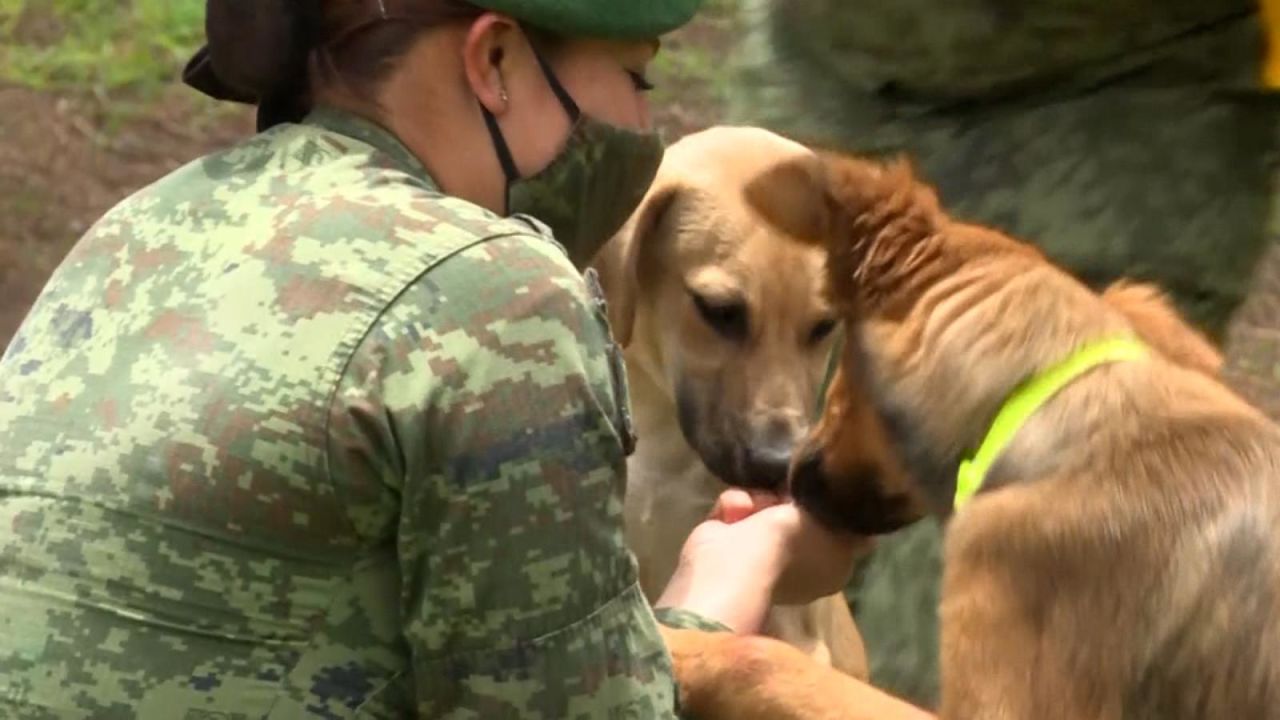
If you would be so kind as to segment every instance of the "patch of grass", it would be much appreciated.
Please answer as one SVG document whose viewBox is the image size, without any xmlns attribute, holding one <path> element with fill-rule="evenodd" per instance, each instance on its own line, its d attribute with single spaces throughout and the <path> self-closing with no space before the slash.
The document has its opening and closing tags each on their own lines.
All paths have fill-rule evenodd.
<svg viewBox="0 0 1280 720">
<path fill-rule="evenodd" d="M 0 0 L 0 80 L 39 89 L 89 91 L 102 96 L 124 88 L 147 96 L 175 80 L 183 64 L 203 40 L 204 0 Z M 680 52 L 662 52 L 655 64 L 655 73 L 660 76 L 719 89 L 724 85 L 724 59 L 714 50 L 698 47 L 698 43 L 680 43 Z M 707 0 L 694 23 L 696 35 L 728 31 L 736 17 L 740 0 Z"/>
<path fill-rule="evenodd" d="M 97 97 L 103 116 L 100 121 L 107 134 L 153 104 L 165 89 L 174 86 L 182 66 L 203 40 L 205 0 L 0 0 L 0 83 L 12 83 L 38 90 Z M 674 34 L 654 65 L 655 103 L 705 109 L 719 107 L 724 102 L 730 78 L 724 53 L 735 30 L 741 0 L 706 0 L 693 24 Z"/>
<path fill-rule="evenodd" d="M 700 10 L 701 14 L 713 16 L 729 16 L 736 12 L 742 0 L 706 0 Z"/>
<path fill-rule="evenodd" d="M 687 45 L 676 52 L 665 51 L 653 61 L 653 74 L 656 86 L 651 100 L 656 104 L 664 104 L 686 100 L 691 86 L 707 96 L 708 100 L 719 102 L 724 100 L 729 77 L 724 68 L 723 60 L 713 51 Z"/>
<path fill-rule="evenodd" d="M 204 2 L 200 0 L 0 0 L 0 79 L 38 89 L 72 89 L 104 95 L 123 88 L 148 95 L 173 82 L 187 58 L 203 40 Z"/>
</svg>

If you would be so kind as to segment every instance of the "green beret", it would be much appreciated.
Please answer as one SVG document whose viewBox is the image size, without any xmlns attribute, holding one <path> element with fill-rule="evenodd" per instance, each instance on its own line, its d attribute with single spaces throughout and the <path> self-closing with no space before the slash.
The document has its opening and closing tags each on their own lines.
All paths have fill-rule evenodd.
<svg viewBox="0 0 1280 720">
<path fill-rule="evenodd" d="M 472 0 L 474 5 L 505 14 L 534 26 L 563 36 L 616 39 L 644 39 L 657 38 L 686 24 L 702 4 L 702 0 Z"/>
</svg>

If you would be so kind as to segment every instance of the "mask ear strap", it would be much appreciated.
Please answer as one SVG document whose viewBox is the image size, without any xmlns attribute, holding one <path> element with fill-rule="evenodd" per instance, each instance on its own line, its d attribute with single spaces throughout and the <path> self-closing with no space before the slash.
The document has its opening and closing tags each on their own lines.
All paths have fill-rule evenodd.
<svg viewBox="0 0 1280 720">
<path fill-rule="evenodd" d="M 577 122 L 581 115 L 580 108 L 560 82 L 544 56 L 534 45 L 533 52 L 537 61 L 553 92 L 566 111 L 571 122 Z"/>
<path fill-rule="evenodd" d="M 480 102 L 480 107 L 498 159 L 506 179 L 504 190 L 504 215 L 509 213 L 510 204 L 509 199 L 511 186 L 519 177 L 519 173 L 508 145 L 503 135 L 495 116 Z"/>
<path fill-rule="evenodd" d="M 520 176 L 509 147 L 494 116 L 483 104 L 479 103 L 487 128 L 506 179 L 506 186 L 504 192 L 504 214 L 509 213 L 510 204 L 509 199 L 511 186 Z M 534 55 L 550 87 L 565 110 L 571 122 L 576 123 L 581 115 L 580 108 L 560 82 L 542 53 L 531 44 Z"/>
<path fill-rule="evenodd" d="M 519 179 L 519 173 L 508 145 L 494 116 L 481 102 L 480 107 L 489 133 L 493 142 L 498 159 L 508 182 L 512 182 Z"/>
</svg>

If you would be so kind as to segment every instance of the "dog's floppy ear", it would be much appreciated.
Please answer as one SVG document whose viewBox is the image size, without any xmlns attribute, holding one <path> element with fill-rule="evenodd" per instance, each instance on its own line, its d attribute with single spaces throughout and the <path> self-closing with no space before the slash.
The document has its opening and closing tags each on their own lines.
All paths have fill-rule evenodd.
<svg viewBox="0 0 1280 720">
<path fill-rule="evenodd" d="M 658 229 L 683 187 L 678 183 L 670 180 L 664 182 L 660 180 L 648 192 L 641 204 L 614 238 L 609 241 L 594 263 L 608 302 L 608 317 L 615 340 L 624 348 L 630 344 L 635 321 L 637 297 L 639 292 L 641 253 Z"/>
<path fill-rule="evenodd" d="M 862 299 L 878 301 L 890 295 L 903 274 L 933 256 L 919 251 L 925 243 L 942 232 L 948 222 L 935 193 L 916 178 L 909 161 L 902 157 L 887 163 L 839 152 L 821 150 L 781 162 L 753 178 L 744 189 L 744 199 L 761 217 L 781 231 L 804 242 L 825 246 L 828 252 L 828 292 L 842 305 Z"/>
<path fill-rule="evenodd" d="M 830 238 L 837 208 L 832 197 L 825 162 L 818 154 L 812 153 L 788 159 L 771 167 L 745 184 L 743 196 L 747 206 L 759 214 L 764 221 L 796 239 L 825 247 Z"/>
<path fill-rule="evenodd" d="M 819 244 L 832 240 L 834 234 L 847 229 L 841 223 L 860 221 L 859 230 L 871 236 L 892 224 L 898 233 L 909 232 L 923 236 L 932 232 L 943 220 L 936 195 L 926 186 L 918 182 L 910 161 L 904 156 L 885 162 L 839 152 L 819 149 L 775 164 L 748 182 L 743 190 L 745 202 L 767 222 L 798 239 Z"/>
<path fill-rule="evenodd" d="M 1100 296 L 1108 305 L 1122 314 L 1129 322 L 1139 337 L 1156 351 L 1172 362 L 1214 377 L 1218 376 L 1223 366 L 1223 357 L 1210 341 L 1182 319 L 1166 296 L 1154 285 L 1121 280 L 1108 287 Z"/>
</svg>

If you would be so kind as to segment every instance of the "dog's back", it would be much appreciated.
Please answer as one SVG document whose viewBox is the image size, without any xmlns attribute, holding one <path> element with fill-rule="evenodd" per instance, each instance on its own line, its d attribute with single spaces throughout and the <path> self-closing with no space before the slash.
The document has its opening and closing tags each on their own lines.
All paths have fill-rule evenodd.
<svg viewBox="0 0 1280 720">
<path fill-rule="evenodd" d="M 1280 708 L 1280 514 L 1280 429 L 1225 387 L 1216 376 L 1217 363 L 1162 313 L 1149 316 L 1112 303 L 1092 310 L 1100 315 L 1119 311 L 1156 354 L 1146 360 L 1101 367 L 1083 377 L 1033 415 L 988 475 L 990 491 L 954 517 L 949 531 L 946 588 L 944 592 L 944 718 L 979 717 L 1009 697 L 1020 712 L 999 717 L 1253 720 L 1275 716 Z M 986 643 L 998 680 L 979 672 L 968 678 L 978 643 Z M 1020 676 L 1030 687 L 1015 691 L 1013 681 Z"/>
<path fill-rule="evenodd" d="M 1280 430 L 1251 410 L 1227 401 L 1219 412 L 1193 417 L 1179 406 L 1200 400 L 1198 388 L 1186 388 L 1184 396 L 1166 395 L 1170 415 L 1154 418 L 1153 435 L 1163 429 L 1169 434 L 1162 457 L 1151 457 L 1151 464 L 1167 478 L 1152 474 L 1155 486 L 1144 506 L 1165 511 L 1150 521 L 1149 547 L 1133 547 L 1135 559 L 1148 567 L 1154 581 L 1148 587 L 1133 577 L 1124 590 L 1135 603 L 1134 665 L 1123 701 L 1123 717 L 1180 720 L 1197 718 L 1262 719 L 1280 715 L 1280 519 Z M 1226 388 L 1204 388 L 1221 402 Z M 1171 392 L 1180 390 L 1171 380 Z"/>
</svg>

